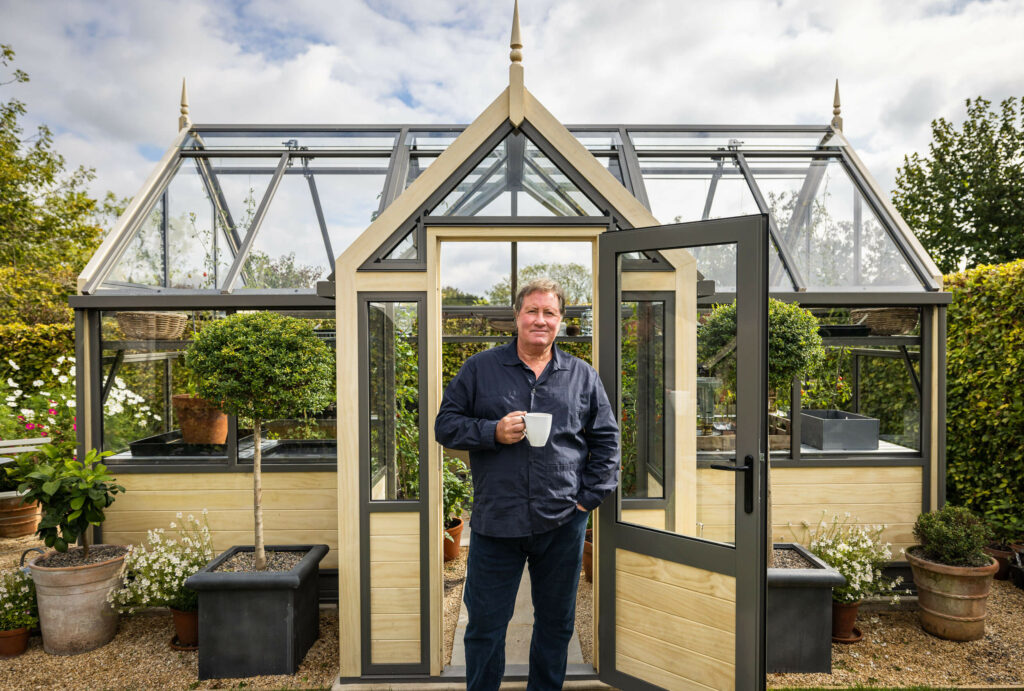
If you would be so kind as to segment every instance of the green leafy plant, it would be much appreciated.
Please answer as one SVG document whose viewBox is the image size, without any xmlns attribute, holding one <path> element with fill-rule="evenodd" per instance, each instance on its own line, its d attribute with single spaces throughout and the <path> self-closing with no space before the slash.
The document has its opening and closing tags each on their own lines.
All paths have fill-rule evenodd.
<svg viewBox="0 0 1024 691">
<path fill-rule="evenodd" d="M 89 526 L 99 526 L 105 519 L 105 510 L 113 503 L 116 494 L 125 492 L 124 487 L 117 484 L 100 460 L 111 453 L 91 449 L 82 461 L 77 460 L 73 442 L 56 442 L 39 447 L 43 457 L 38 460 L 34 454 L 22 454 L 16 460 L 16 467 L 6 470 L 19 483 L 18 492 L 25 492 L 23 502 L 39 501 L 43 514 L 36 532 L 47 546 L 64 553 L 70 545 L 81 539 L 84 547 L 82 558 L 87 559 L 89 555 Z"/>
<path fill-rule="evenodd" d="M 833 600 L 843 603 L 855 603 L 870 595 L 891 594 L 893 603 L 898 602 L 899 595 L 896 590 L 902 583 L 902 578 L 884 578 L 882 568 L 892 559 L 891 544 L 882 540 L 882 535 L 886 527 L 857 525 L 848 512 L 843 516 L 834 515 L 829 522 L 826 513 L 813 529 L 806 522 L 802 524 L 805 532 L 800 541 L 807 543 L 810 551 L 845 577 L 845 586 L 831 588 Z"/>
<path fill-rule="evenodd" d="M 254 452 L 253 474 L 254 478 L 255 568 L 262 571 L 266 566 L 263 531 L 261 464 L 262 425 L 265 420 L 316 414 L 332 402 L 335 382 L 333 353 L 313 332 L 312 325 L 303 320 L 270 312 L 234 314 L 208 325 L 196 335 L 185 354 L 185 367 L 195 376 L 197 393 L 206 400 L 217 401 L 224 412 L 253 420 Z"/>
<path fill-rule="evenodd" d="M 1005 540 L 1024 539 L 1024 398 L 1021 394 L 1020 373 L 1024 367 L 1024 279 L 1024 259 L 998 266 L 984 266 L 945 277 L 945 288 L 953 294 L 948 316 L 947 347 L 947 490 L 950 503 L 966 506 L 979 515 Z"/>
<path fill-rule="evenodd" d="M 472 501 L 473 491 L 472 483 L 469 477 L 469 469 L 461 458 L 446 455 L 444 457 L 443 486 L 442 490 L 443 500 L 443 517 L 445 529 L 452 527 L 456 519 L 461 517 L 463 509 L 470 505 Z M 445 533 L 446 539 L 451 540 L 453 539 Z"/>
<path fill-rule="evenodd" d="M 0 576 L 0 631 L 10 631 L 22 628 L 33 628 L 38 622 L 38 616 L 35 587 L 31 578 L 24 570 L 16 568 L 3 572 Z"/>
<path fill-rule="evenodd" d="M 107 598 L 122 612 L 132 613 L 139 607 L 167 607 L 183 611 L 196 611 L 198 607 L 198 593 L 185 585 L 185 581 L 204 567 L 214 556 L 207 516 L 207 509 L 203 509 L 200 520 L 191 514 L 184 517 L 179 511 L 177 518 L 183 524 L 169 523 L 174 536 L 168 536 L 163 528 L 148 531 L 146 543 L 131 548 L 125 560 L 125 575 L 122 587 L 111 590 Z"/>
<path fill-rule="evenodd" d="M 973 513 L 967 507 L 947 505 L 938 511 L 921 513 L 916 521 L 913 532 L 920 545 L 912 549 L 915 555 L 932 561 L 951 566 L 977 567 L 991 564 L 991 558 L 982 551 L 990 539 L 990 532 L 987 526 Z"/>
<path fill-rule="evenodd" d="M 809 311 L 794 303 L 786 303 L 770 297 L 768 303 L 769 328 L 768 385 L 782 397 L 787 398 L 792 379 L 818 366 L 825 356 L 824 346 L 818 331 L 818 321 Z M 735 355 L 728 356 L 735 348 L 737 310 L 735 302 L 727 305 L 716 305 L 700 327 L 698 342 L 698 359 L 701 364 L 711 363 L 709 369 L 726 382 L 728 387 L 735 390 L 736 380 Z"/>
</svg>

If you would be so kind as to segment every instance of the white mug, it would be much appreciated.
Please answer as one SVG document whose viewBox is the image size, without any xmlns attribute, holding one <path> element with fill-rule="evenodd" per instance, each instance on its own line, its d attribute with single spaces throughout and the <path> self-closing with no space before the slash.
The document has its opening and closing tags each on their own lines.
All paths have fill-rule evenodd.
<svg viewBox="0 0 1024 691">
<path fill-rule="evenodd" d="M 524 420 L 526 437 L 532 447 L 540 447 L 545 445 L 549 437 L 552 419 L 552 415 L 547 413 L 528 413 L 520 417 Z"/>
</svg>

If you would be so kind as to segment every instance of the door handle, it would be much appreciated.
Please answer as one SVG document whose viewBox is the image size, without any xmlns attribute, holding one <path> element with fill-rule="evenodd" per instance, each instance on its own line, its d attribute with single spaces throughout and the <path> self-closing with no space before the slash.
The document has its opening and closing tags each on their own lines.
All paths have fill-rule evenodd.
<svg viewBox="0 0 1024 691">
<path fill-rule="evenodd" d="M 753 464 L 754 460 L 752 456 L 748 455 L 744 457 L 745 465 L 728 465 L 711 463 L 710 468 L 717 470 L 744 473 L 744 509 L 745 513 L 752 513 L 754 509 L 753 494 Z M 735 457 L 729 460 L 736 461 Z"/>
</svg>

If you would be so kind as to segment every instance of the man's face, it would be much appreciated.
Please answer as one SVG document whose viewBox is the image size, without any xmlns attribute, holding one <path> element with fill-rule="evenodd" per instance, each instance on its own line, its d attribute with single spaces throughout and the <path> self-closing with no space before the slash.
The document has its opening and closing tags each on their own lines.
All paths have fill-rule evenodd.
<svg viewBox="0 0 1024 691">
<path fill-rule="evenodd" d="M 518 338 L 521 345 L 527 345 L 535 347 L 548 347 L 553 343 L 558 333 L 561 321 L 558 297 L 552 292 L 535 292 L 525 296 L 520 310 L 516 315 Z"/>
</svg>

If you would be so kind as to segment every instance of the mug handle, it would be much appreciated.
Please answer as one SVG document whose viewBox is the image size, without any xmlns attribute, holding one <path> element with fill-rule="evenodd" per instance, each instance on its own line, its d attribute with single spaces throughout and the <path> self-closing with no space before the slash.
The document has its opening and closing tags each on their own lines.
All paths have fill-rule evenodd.
<svg viewBox="0 0 1024 691">
<path fill-rule="evenodd" d="M 528 431 L 526 427 L 526 417 L 525 415 L 521 415 L 520 417 L 523 422 L 524 426 L 524 438 L 529 439 L 528 436 Z"/>
</svg>

